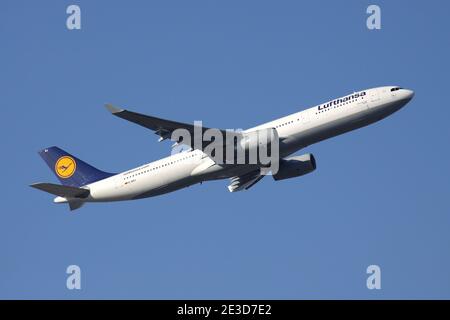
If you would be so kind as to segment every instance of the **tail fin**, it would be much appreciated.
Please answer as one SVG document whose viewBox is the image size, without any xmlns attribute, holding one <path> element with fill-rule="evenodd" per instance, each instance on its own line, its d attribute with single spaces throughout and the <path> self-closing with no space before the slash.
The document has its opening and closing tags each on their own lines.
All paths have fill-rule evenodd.
<svg viewBox="0 0 450 320">
<path fill-rule="evenodd" d="M 99 170 L 74 156 L 55 146 L 40 150 L 39 154 L 49 167 L 54 173 L 62 184 L 66 186 L 79 187 L 110 177 L 115 174 Z"/>
</svg>

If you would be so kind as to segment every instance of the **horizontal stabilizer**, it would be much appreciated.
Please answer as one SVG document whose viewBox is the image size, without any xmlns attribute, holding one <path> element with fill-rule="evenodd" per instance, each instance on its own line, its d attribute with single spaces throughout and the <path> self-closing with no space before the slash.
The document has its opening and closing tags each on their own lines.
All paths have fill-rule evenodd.
<svg viewBox="0 0 450 320">
<path fill-rule="evenodd" d="M 82 199 L 88 197 L 91 192 L 87 189 L 80 188 L 55 184 L 49 183 L 36 183 L 29 186 L 49 193 L 55 195 L 62 197 L 69 198 L 78 198 Z"/>
<path fill-rule="evenodd" d="M 78 209 L 82 206 L 83 206 L 84 202 L 81 200 L 70 200 L 69 203 L 69 207 L 71 211 Z"/>
</svg>

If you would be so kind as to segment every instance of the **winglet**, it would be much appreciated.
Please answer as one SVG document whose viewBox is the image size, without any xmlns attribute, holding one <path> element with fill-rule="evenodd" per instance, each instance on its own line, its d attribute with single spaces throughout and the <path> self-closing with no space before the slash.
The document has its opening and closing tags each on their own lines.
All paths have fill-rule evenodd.
<svg viewBox="0 0 450 320">
<path fill-rule="evenodd" d="M 123 109 L 121 109 L 114 106 L 110 104 L 105 104 L 105 106 L 108 110 L 110 112 L 113 114 L 122 112 L 123 111 L 125 110 Z"/>
</svg>

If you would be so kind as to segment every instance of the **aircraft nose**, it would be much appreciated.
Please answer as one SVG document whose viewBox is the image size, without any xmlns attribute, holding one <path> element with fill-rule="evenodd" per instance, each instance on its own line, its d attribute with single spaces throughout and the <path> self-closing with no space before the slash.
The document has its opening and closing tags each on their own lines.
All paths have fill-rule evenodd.
<svg viewBox="0 0 450 320">
<path fill-rule="evenodd" d="M 414 93 L 415 94 L 413 90 L 405 89 L 404 90 L 404 94 L 406 99 L 410 100 L 414 97 Z"/>
</svg>

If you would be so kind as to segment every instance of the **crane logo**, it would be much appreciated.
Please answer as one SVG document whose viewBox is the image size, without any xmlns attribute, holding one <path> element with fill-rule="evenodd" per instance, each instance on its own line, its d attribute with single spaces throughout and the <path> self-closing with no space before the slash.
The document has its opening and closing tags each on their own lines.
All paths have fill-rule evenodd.
<svg viewBox="0 0 450 320">
<path fill-rule="evenodd" d="M 76 169 L 76 163 L 74 159 L 72 157 L 68 156 L 61 156 L 57 161 L 55 165 L 55 171 L 59 177 L 66 179 L 66 178 L 70 178 L 74 173 Z"/>
</svg>

